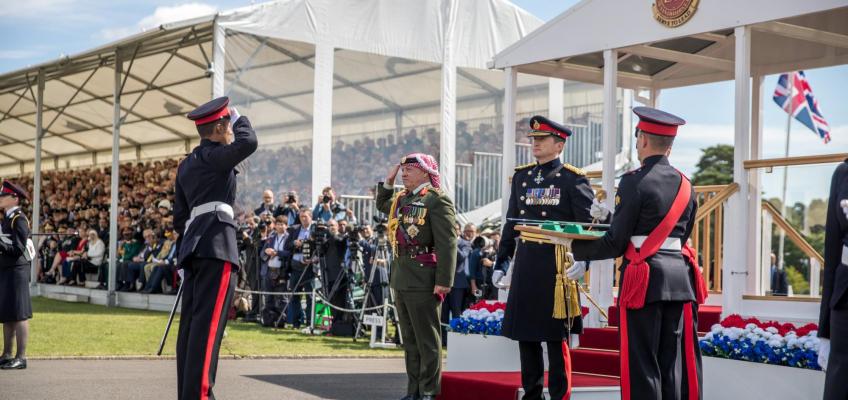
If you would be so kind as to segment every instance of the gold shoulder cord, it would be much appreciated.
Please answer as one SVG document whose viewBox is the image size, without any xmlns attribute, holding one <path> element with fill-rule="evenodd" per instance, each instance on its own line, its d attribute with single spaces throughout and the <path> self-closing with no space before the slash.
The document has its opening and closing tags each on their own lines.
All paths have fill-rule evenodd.
<svg viewBox="0 0 848 400">
<path fill-rule="evenodd" d="M 399 200 L 403 193 L 403 191 L 395 193 L 392 202 L 388 219 L 387 228 L 389 234 L 388 238 L 393 250 L 393 254 L 397 254 L 397 239 L 396 232 L 399 226 L 399 220 L 396 211 Z"/>
</svg>

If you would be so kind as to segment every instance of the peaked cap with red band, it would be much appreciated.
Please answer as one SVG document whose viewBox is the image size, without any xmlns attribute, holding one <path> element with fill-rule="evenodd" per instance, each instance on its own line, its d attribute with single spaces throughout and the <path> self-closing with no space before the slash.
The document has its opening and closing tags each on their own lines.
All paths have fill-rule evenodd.
<svg viewBox="0 0 848 400">
<path fill-rule="evenodd" d="M 19 198 L 30 199 L 27 191 L 18 185 L 8 180 L 4 180 L 0 189 L 0 196 L 4 196 L 11 195 Z"/>
<path fill-rule="evenodd" d="M 422 153 L 413 153 L 404 157 L 401 162 L 402 165 L 409 165 L 421 169 L 429 175 L 432 186 L 436 188 L 440 188 L 440 177 L 438 164 L 432 156 Z"/>
<path fill-rule="evenodd" d="M 550 120 L 545 117 L 537 115 L 531 118 L 529 122 L 531 130 L 527 135 L 531 137 L 540 137 L 553 136 L 565 140 L 573 134 L 571 130 L 560 124 Z"/>
<path fill-rule="evenodd" d="M 223 96 L 212 100 L 198 107 L 189 113 L 187 114 L 187 118 L 194 121 L 197 126 L 214 122 L 223 119 L 230 119 L 229 106 L 229 97 Z"/>
<path fill-rule="evenodd" d="M 663 111 L 648 107 L 634 107 L 633 112 L 641 119 L 637 125 L 637 131 L 643 131 L 650 134 L 673 137 L 676 136 L 678 127 L 687 123 L 683 119 L 674 115 Z"/>
</svg>

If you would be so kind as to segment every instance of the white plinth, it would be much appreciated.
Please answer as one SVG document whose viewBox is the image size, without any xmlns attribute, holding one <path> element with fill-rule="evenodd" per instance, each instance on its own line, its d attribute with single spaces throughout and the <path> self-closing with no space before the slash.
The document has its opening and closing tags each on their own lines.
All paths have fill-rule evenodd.
<svg viewBox="0 0 848 400">
<path fill-rule="evenodd" d="M 746 399 L 792 400 L 799 399 L 822 399 L 824 384 L 825 374 L 821 371 L 733 360 L 703 356 L 704 400 Z"/>
<path fill-rule="evenodd" d="M 460 372 L 505 372 L 520 371 L 520 362 L 518 346 L 518 342 L 499 336 L 485 336 L 477 334 L 465 334 L 449 332 L 448 337 L 447 363 L 445 371 Z"/>
</svg>

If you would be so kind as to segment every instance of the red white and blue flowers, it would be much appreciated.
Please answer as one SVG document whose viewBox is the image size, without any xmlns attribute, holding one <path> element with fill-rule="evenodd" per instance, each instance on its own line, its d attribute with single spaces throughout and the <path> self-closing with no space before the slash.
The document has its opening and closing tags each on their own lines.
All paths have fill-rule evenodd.
<svg viewBox="0 0 848 400">
<path fill-rule="evenodd" d="M 701 339 L 699 344 L 703 355 L 708 356 L 811 369 L 821 370 L 817 360 L 820 340 L 817 336 L 817 325 L 811 323 L 797 328 L 792 324 L 773 321 L 762 322 L 755 318 L 743 318 L 738 315 L 734 314 L 724 319 L 720 324 L 713 325 L 710 332 Z"/>
<path fill-rule="evenodd" d="M 503 316 L 506 303 L 481 301 L 464 310 L 460 317 L 454 318 L 450 321 L 450 329 L 454 332 L 466 334 L 476 334 L 500 336 L 501 334 Z"/>
</svg>

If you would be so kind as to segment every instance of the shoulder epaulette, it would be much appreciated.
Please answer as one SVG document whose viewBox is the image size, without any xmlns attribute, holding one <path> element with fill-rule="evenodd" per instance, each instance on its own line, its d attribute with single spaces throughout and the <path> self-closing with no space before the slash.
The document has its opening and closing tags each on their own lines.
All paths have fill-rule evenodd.
<svg viewBox="0 0 848 400">
<path fill-rule="evenodd" d="M 563 163 L 563 167 L 568 170 L 576 174 L 581 176 L 585 176 L 587 174 L 586 173 L 583 169 L 579 168 L 567 163 Z"/>
<path fill-rule="evenodd" d="M 516 166 L 514 170 L 517 171 L 531 167 L 536 165 L 536 163 L 534 161 L 533 163 L 529 163 L 517 166 Z"/>
</svg>

